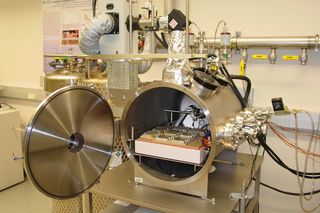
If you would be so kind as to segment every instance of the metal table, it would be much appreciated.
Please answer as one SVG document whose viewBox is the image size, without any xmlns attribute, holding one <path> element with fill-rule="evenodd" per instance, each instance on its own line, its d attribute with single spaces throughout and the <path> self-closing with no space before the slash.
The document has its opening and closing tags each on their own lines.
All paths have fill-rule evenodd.
<svg viewBox="0 0 320 213">
<path fill-rule="evenodd" d="M 114 169 L 109 171 L 101 178 L 100 183 L 91 189 L 90 192 L 95 193 L 100 193 L 114 199 L 123 201 L 128 203 L 162 212 L 169 212 L 176 213 L 181 212 L 185 213 L 204 212 L 228 212 L 239 211 L 239 200 L 230 198 L 230 193 L 241 193 L 243 186 L 243 182 L 247 187 L 251 175 L 252 159 L 252 155 L 237 153 L 235 157 L 236 162 L 243 165 L 233 165 L 222 161 L 230 161 L 227 154 L 219 157 L 220 161 L 214 163 L 216 170 L 209 175 L 209 184 L 208 193 L 209 197 L 215 198 L 215 205 L 209 202 L 193 196 L 146 186 L 135 184 L 133 180 L 133 166 L 131 162 L 126 162 Z M 245 199 L 245 212 L 258 212 L 259 185 L 260 179 L 260 169 L 263 158 L 258 156 L 254 166 L 253 174 L 256 180 L 254 190 L 254 195 L 252 199 Z M 90 211 L 90 196 L 85 196 L 85 204 L 86 210 Z"/>
</svg>

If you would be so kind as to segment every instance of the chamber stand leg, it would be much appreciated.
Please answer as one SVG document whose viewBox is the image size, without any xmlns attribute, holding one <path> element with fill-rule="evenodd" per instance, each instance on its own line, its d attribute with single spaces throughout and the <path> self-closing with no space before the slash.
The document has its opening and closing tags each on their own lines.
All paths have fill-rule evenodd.
<svg viewBox="0 0 320 213">
<path fill-rule="evenodd" d="M 201 199 L 210 203 L 214 205 L 215 203 L 215 198 L 213 198 L 201 197 Z"/>
<path fill-rule="evenodd" d="M 254 193 L 252 199 L 250 199 L 246 205 L 246 212 L 254 213 L 258 213 L 259 211 L 259 200 L 260 186 L 260 182 L 261 168 L 259 167 L 256 172 L 254 176 L 255 178 L 254 190 L 253 193 Z"/>
<path fill-rule="evenodd" d="M 240 202 L 239 207 L 239 212 L 241 213 L 245 213 L 246 203 L 247 196 L 246 195 L 245 186 L 245 182 L 244 180 L 242 188 L 241 197 L 239 201 Z"/>
<path fill-rule="evenodd" d="M 253 213 L 258 213 L 259 211 L 259 202 L 260 186 L 260 182 L 261 172 L 261 168 L 260 166 L 255 175 L 255 182 L 254 197 L 256 201 L 256 202 L 253 209 Z"/>
<path fill-rule="evenodd" d="M 86 192 L 82 194 L 82 201 L 83 213 L 93 213 L 92 200 L 92 194 L 90 192 Z"/>
<path fill-rule="evenodd" d="M 245 179 L 243 182 L 242 189 L 241 193 L 230 193 L 229 197 L 232 199 L 238 199 L 239 201 L 239 211 L 237 212 L 241 213 L 245 213 L 246 211 L 246 201 L 247 199 L 251 199 L 251 197 L 248 197 L 246 193 L 246 184 Z"/>
</svg>

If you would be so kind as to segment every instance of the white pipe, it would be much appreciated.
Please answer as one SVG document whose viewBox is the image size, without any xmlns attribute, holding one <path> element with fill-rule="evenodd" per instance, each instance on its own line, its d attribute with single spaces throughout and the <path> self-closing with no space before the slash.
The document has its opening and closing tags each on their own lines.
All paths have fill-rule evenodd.
<svg viewBox="0 0 320 213">
<path fill-rule="evenodd" d="M 96 54 L 100 54 L 100 50 L 99 41 L 102 36 L 107 33 L 108 33 L 113 30 L 114 24 L 114 20 L 111 15 L 107 14 L 101 14 L 93 19 L 86 27 L 81 33 L 79 46 L 81 51 L 85 54 L 90 55 Z"/>
</svg>

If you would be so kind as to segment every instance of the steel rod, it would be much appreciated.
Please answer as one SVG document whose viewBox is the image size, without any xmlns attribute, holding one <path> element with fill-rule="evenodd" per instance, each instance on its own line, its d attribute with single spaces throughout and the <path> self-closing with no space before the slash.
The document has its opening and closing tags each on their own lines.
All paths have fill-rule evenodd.
<svg viewBox="0 0 320 213">
<path fill-rule="evenodd" d="M 132 0 L 129 0 L 129 53 L 132 54 L 133 52 L 133 36 L 132 21 Z"/>
<path fill-rule="evenodd" d="M 151 10 L 151 21 L 152 31 L 149 33 L 151 33 L 150 40 L 150 49 L 151 49 L 150 53 L 155 53 L 155 37 L 153 29 L 155 26 L 155 22 L 154 17 L 155 19 L 154 10 L 154 5 L 153 0 L 150 0 Z"/>
<path fill-rule="evenodd" d="M 188 54 L 189 52 L 189 0 L 186 0 L 186 30 L 185 45 L 185 53 Z"/>
</svg>

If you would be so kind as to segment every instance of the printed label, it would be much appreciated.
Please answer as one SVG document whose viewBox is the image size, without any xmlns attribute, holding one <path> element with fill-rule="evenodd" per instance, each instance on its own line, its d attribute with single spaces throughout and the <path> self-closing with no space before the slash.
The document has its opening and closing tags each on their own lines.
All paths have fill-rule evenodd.
<svg viewBox="0 0 320 213">
<path fill-rule="evenodd" d="M 295 55 L 283 55 L 282 58 L 284 60 L 299 60 L 299 56 Z"/>
<path fill-rule="evenodd" d="M 173 19 L 169 22 L 169 26 L 173 29 L 178 25 L 177 21 L 174 19 Z"/>
<path fill-rule="evenodd" d="M 262 60 L 267 59 L 268 59 L 268 56 L 265 54 L 253 54 L 252 57 L 254 59 L 264 59 Z"/>
<path fill-rule="evenodd" d="M 135 177 L 134 179 L 136 183 L 143 183 L 143 178 L 139 177 Z"/>
</svg>

